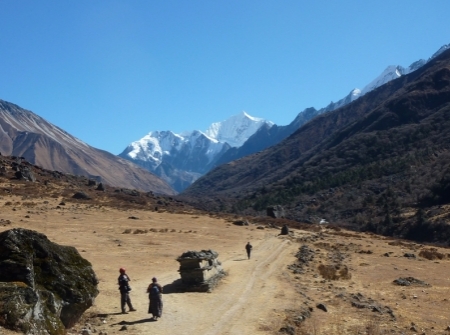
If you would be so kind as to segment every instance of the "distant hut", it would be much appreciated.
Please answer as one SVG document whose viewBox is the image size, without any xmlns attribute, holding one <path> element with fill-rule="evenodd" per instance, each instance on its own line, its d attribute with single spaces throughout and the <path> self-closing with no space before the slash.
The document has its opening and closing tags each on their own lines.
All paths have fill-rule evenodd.
<svg viewBox="0 0 450 335">
<path fill-rule="evenodd" d="M 200 251 L 188 251 L 182 254 L 177 260 L 180 264 L 179 270 L 183 286 L 186 291 L 190 291 L 207 292 L 211 290 L 225 274 L 225 272 L 222 268 L 220 261 L 218 259 L 218 253 L 212 250 L 204 250 Z"/>
</svg>

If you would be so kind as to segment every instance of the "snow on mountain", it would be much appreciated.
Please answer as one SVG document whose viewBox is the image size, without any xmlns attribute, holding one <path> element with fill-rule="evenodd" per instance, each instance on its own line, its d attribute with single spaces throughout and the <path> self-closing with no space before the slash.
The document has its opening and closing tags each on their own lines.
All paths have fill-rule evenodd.
<svg viewBox="0 0 450 335">
<path fill-rule="evenodd" d="M 184 141 L 185 143 L 185 138 L 170 131 L 152 131 L 141 139 L 130 144 L 126 150 L 129 157 L 133 160 L 151 161 L 156 168 L 161 162 L 164 154 L 170 154 L 172 149 L 179 149 Z"/>
<path fill-rule="evenodd" d="M 192 131 L 187 131 L 177 134 L 170 131 L 153 131 L 139 140 L 132 142 L 119 156 L 134 162 L 164 179 L 176 190 L 180 191 L 212 168 L 219 157 L 232 146 L 239 147 L 262 126 L 266 124 L 272 127 L 273 123 L 260 118 L 253 117 L 243 112 L 221 122 L 214 123 L 204 132 L 196 130 Z"/>
<path fill-rule="evenodd" d="M 401 66 L 396 66 L 392 65 L 387 67 L 382 73 L 371 82 L 367 85 L 364 88 L 361 92 L 361 95 L 363 95 L 390 81 L 398 78 L 402 76 L 410 73 L 416 70 L 428 62 L 422 59 L 413 63 L 409 67 L 405 68 Z"/>
<path fill-rule="evenodd" d="M 184 132 L 183 135 L 177 134 L 170 131 L 152 131 L 141 139 L 131 143 L 124 152 L 132 160 L 144 161 L 154 168 L 158 167 L 162 163 L 165 156 L 171 156 L 176 155 L 181 151 L 189 152 L 202 150 L 208 159 L 208 164 L 212 161 L 215 155 L 223 149 L 224 143 L 208 137 L 203 133 L 199 131 L 188 132 Z"/>
<path fill-rule="evenodd" d="M 450 44 L 445 44 L 447 45 L 444 45 L 437 51 L 431 56 L 429 60 L 434 58 L 441 54 L 443 52 L 448 49 L 450 49 Z"/>
<path fill-rule="evenodd" d="M 273 123 L 260 118 L 253 117 L 243 111 L 239 114 L 233 116 L 224 121 L 220 122 L 214 123 L 206 130 L 205 134 L 208 136 L 221 142 L 227 142 L 232 147 L 239 147 L 264 124 L 274 125 Z"/>
<path fill-rule="evenodd" d="M 401 66 L 388 66 L 384 71 L 361 90 L 357 88 L 353 89 L 344 97 L 336 102 L 331 101 L 327 106 L 317 110 L 313 107 L 307 108 L 300 112 L 294 120 L 288 126 L 279 126 L 275 125 L 269 129 L 262 127 L 253 135 L 249 139 L 245 144 L 238 148 L 233 148 L 230 150 L 219 159 L 218 164 L 223 164 L 228 162 L 262 150 L 279 142 L 290 135 L 313 118 L 321 114 L 335 110 L 352 102 L 365 94 L 390 81 L 419 69 L 429 61 L 439 55 L 444 51 L 450 48 L 450 43 L 443 46 L 427 60 L 421 59 L 412 63 L 409 67 L 405 68 Z"/>
<path fill-rule="evenodd" d="M 418 69 L 434 58 L 441 54 L 444 51 L 450 48 L 450 44 L 444 45 L 437 51 L 427 60 L 421 59 L 412 63 L 409 67 L 404 67 L 397 65 L 390 65 L 378 76 L 368 84 L 361 90 L 357 89 L 352 90 L 350 94 L 345 97 L 337 102 L 332 102 L 327 106 L 319 110 L 318 114 L 325 112 L 331 111 L 341 107 L 353 101 L 371 91 L 385 84 L 390 81 L 398 78 L 402 76 L 410 73 Z"/>
<path fill-rule="evenodd" d="M 141 139 L 131 143 L 125 150 L 127 156 L 132 160 L 138 160 L 152 162 L 155 168 L 162 163 L 164 156 L 176 155 L 181 150 L 190 151 L 194 148 L 202 147 L 205 154 L 211 163 L 217 153 L 221 152 L 225 143 L 235 147 L 239 147 L 264 124 L 274 125 L 273 123 L 260 118 L 253 117 L 245 112 L 233 116 L 222 122 L 213 123 L 205 132 L 197 131 L 188 131 L 178 134 L 176 134 L 171 131 L 152 131 Z"/>
<path fill-rule="evenodd" d="M 400 66 L 396 66 L 392 65 L 386 68 L 382 73 L 371 82 L 367 85 L 364 88 L 361 92 L 361 96 L 368 92 L 373 90 L 378 87 L 394 79 L 396 79 L 403 75 L 408 73 L 406 69 Z"/>
<path fill-rule="evenodd" d="M 308 108 L 301 112 L 291 124 L 287 126 L 274 127 L 273 123 L 262 119 L 253 117 L 244 112 L 235 115 L 224 121 L 213 123 L 205 132 L 197 131 L 192 131 L 176 134 L 170 131 L 157 131 L 151 132 L 141 139 L 130 144 L 120 156 L 136 163 L 160 176 L 179 192 L 212 168 L 225 152 L 233 159 L 253 153 L 252 148 L 262 150 L 268 146 L 276 144 L 316 116 L 343 107 L 369 92 L 391 81 L 418 69 L 450 47 L 450 43 L 443 46 L 427 60 L 420 59 L 406 68 L 398 65 L 390 65 L 378 76 L 362 89 L 355 88 L 348 94 L 337 102 L 332 102 L 319 110 Z M 242 146 L 250 139 L 251 145 Z M 232 146 L 233 150 L 228 151 Z"/>
<path fill-rule="evenodd" d="M 334 110 L 339 108 L 350 103 L 355 100 L 361 96 L 361 90 L 357 88 L 354 88 L 348 95 L 336 102 L 330 102 L 330 104 L 324 108 L 323 108 L 318 111 L 316 115 L 326 112 Z"/>
</svg>

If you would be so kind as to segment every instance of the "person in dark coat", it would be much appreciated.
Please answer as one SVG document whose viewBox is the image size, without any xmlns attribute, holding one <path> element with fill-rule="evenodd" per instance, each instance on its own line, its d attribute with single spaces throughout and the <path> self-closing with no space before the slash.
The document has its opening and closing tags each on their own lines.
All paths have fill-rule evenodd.
<svg viewBox="0 0 450 335">
<path fill-rule="evenodd" d="M 251 242 L 248 242 L 245 247 L 247 254 L 249 260 L 251 256 L 252 246 L 250 243 Z"/>
<path fill-rule="evenodd" d="M 120 275 L 118 278 L 118 283 L 121 296 L 121 306 L 122 314 L 127 314 L 126 309 L 126 305 L 128 305 L 129 309 L 129 311 L 136 311 L 133 306 L 130 298 L 129 293 L 131 290 L 131 288 L 129 284 L 130 278 L 126 273 L 126 272 L 125 268 L 121 268 L 119 269 Z"/>
<path fill-rule="evenodd" d="M 163 289 L 161 285 L 157 282 L 157 278 L 153 277 L 152 279 L 152 283 L 148 286 L 147 291 L 148 294 L 149 292 L 149 308 L 148 313 L 153 315 L 153 320 L 155 321 L 162 316 L 163 305 L 162 298 Z"/>
</svg>

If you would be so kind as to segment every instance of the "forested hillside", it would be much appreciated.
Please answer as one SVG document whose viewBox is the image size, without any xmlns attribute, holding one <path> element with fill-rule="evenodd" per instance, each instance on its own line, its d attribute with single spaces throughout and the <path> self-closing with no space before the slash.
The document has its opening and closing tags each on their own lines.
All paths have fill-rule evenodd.
<svg viewBox="0 0 450 335">
<path fill-rule="evenodd" d="M 447 208 L 450 177 L 450 53 L 448 50 L 417 71 L 386 84 L 348 105 L 335 111 L 321 115 L 305 125 L 283 142 L 260 153 L 220 166 L 196 182 L 181 196 L 208 209 L 248 213 L 264 213 L 267 206 L 280 204 L 285 207 L 288 218 L 317 224 L 322 219 L 338 224 L 389 235 L 395 235 L 425 241 L 440 241 L 448 243 L 450 239 L 448 220 L 450 212 Z"/>
</svg>

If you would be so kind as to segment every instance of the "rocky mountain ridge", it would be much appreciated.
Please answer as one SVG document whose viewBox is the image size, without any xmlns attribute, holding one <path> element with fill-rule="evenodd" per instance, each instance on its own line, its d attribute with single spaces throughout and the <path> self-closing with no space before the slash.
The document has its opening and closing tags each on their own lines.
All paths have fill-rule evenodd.
<svg viewBox="0 0 450 335">
<path fill-rule="evenodd" d="M 99 149 L 94 148 L 37 115 L 14 104 L 0 100 L 0 151 L 3 155 L 23 157 L 29 162 L 47 169 L 84 176 L 95 179 L 109 185 L 136 189 L 163 194 L 175 194 L 174 190 L 166 183 L 148 171 L 126 160 Z"/>
<path fill-rule="evenodd" d="M 185 199 L 210 210 L 226 210 L 239 213 L 261 213 L 267 206 L 278 204 L 285 206 L 287 218 L 294 220 L 319 223 L 322 218 L 329 222 L 352 225 L 379 233 L 429 241 L 450 241 L 450 232 L 445 211 L 437 218 L 431 219 L 440 206 L 450 202 L 446 192 L 449 182 L 450 160 L 448 144 L 450 137 L 450 50 L 446 50 L 417 70 L 390 81 L 347 105 L 336 110 L 319 115 L 278 144 L 261 152 L 219 166 L 198 180 L 180 195 Z"/>
<path fill-rule="evenodd" d="M 128 159 L 153 172 L 164 179 L 178 191 L 182 191 L 200 177 L 215 167 L 263 150 L 278 143 L 292 134 L 303 125 L 319 115 L 332 111 L 345 106 L 363 96 L 369 92 L 393 80 L 417 70 L 449 48 L 450 44 L 443 46 L 427 60 L 421 59 L 406 67 L 395 65 L 388 66 L 383 72 L 362 89 L 352 89 L 349 94 L 336 102 L 331 101 L 327 106 L 319 109 L 313 107 L 307 108 L 301 112 L 297 116 L 289 125 L 281 126 L 252 117 L 245 113 L 234 116 L 223 122 L 213 124 L 206 132 L 194 131 L 179 135 L 168 132 L 152 132 L 140 140 L 129 145 L 119 156 Z M 185 144 L 180 147 L 180 143 L 194 142 L 197 150 Z M 198 142 L 199 133 L 207 136 Z M 245 136 L 240 136 L 240 129 L 243 133 L 245 128 Z M 166 140 L 176 136 L 178 140 Z M 249 121 L 261 121 L 259 123 Z M 189 137 L 193 136 L 194 141 Z M 220 129 L 221 133 L 216 129 Z"/>
<path fill-rule="evenodd" d="M 294 120 L 289 125 L 283 126 L 275 125 L 269 129 L 261 128 L 240 147 L 231 149 L 218 159 L 218 165 L 223 164 L 265 149 L 278 143 L 292 134 L 303 125 L 319 115 L 330 112 L 347 105 L 371 91 L 393 80 L 410 73 L 418 69 L 442 53 L 450 48 L 450 44 L 446 44 L 441 47 L 427 60 L 421 59 L 412 63 L 410 66 L 406 67 L 395 65 L 388 66 L 383 72 L 362 89 L 355 88 L 350 91 L 349 94 L 336 102 L 331 101 L 327 106 L 319 109 L 312 107 L 307 108 L 300 112 Z"/>
<path fill-rule="evenodd" d="M 240 146 L 261 127 L 271 127 L 273 123 L 262 119 L 253 117 L 245 112 L 241 113 L 221 122 L 214 123 L 204 132 L 196 130 L 176 134 L 170 131 L 152 131 L 141 139 L 130 144 L 119 156 L 129 160 L 154 173 L 166 181 L 177 191 L 182 191 L 217 164 L 217 159 L 234 146 Z"/>
</svg>

